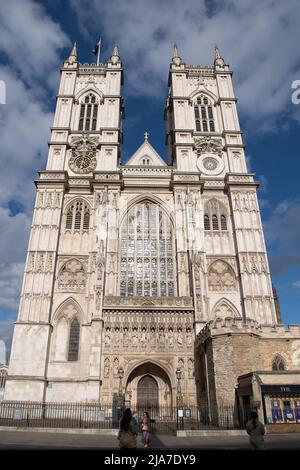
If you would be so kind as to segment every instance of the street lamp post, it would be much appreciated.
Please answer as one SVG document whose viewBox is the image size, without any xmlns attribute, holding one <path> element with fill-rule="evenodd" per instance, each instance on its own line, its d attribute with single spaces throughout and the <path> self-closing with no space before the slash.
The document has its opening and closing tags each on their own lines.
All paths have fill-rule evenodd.
<svg viewBox="0 0 300 470">
<path fill-rule="evenodd" d="M 182 372 L 180 368 L 177 368 L 176 370 L 177 384 L 177 394 L 176 398 L 177 406 L 177 428 L 181 427 L 183 430 L 183 414 L 182 403 L 182 399 L 181 382 Z"/>
<path fill-rule="evenodd" d="M 119 395 L 121 398 L 123 394 L 122 391 L 122 380 L 124 376 L 124 370 L 121 366 L 119 369 L 118 367 L 118 376 L 120 380 L 119 383 Z"/>
<path fill-rule="evenodd" d="M 124 397 L 123 393 L 122 380 L 124 376 L 124 369 L 120 366 L 117 371 L 117 375 L 119 379 L 119 388 L 118 393 L 114 394 L 115 397 L 114 402 L 114 412 L 113 424 L 118 425 L 120 421 L 123 412 L 124 404 Z"/>
<path fill-rule="evenodd" d="M 178 368 L 176 369 L 177 385 L 177 395 L 176 399 L 177 403 L 177 407 L 181 407 L 182 405 L 182 399 L 181 382 L 181 378 L 182 372 L 180 368 Z"/>
</svg>

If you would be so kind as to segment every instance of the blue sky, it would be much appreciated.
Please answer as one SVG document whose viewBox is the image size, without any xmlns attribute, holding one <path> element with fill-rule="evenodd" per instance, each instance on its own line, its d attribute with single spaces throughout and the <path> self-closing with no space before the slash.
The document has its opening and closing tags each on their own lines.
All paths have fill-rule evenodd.
<svg viewBox="0 0 300 470">
<path fill-rule="evenodd" d="M 162 157 L 166 157 L 164 110 L 167 88 L 168 71 L 174 42 L 178 44 L 183 61 L 189 64 L 212 65 L 215 42 L 234 72 L 234 85 L 249 166 L 260 181 L 259 197 L 273 281 L 279 294 L 284 323 L 299 323 L 300 277 L 300 242 L 299 143 L 300 105 L 291 104 L 292 82 L 300 79 L 299 31 L 300 15 L 298 0 L 225 0 L 221 1 L 189 0 L 132 0 L 128 1 L 116 0 L 12 0 L 1 4 L 0 19 L 0 79 L 6 83 L 6 105 L 0 104 L 0 153 L 2 166 L 0 176 L 0 338 L 5 340 L 9 348 L 13 322 L 16 317 L 35 192 L 33 182 L 37 171 L 46 166 L 47 148 L 55 104 L 60 66 L 69 53 L 73 40 L 77 41 L 79 61 L 91 63 L 94 59 L 91 51 L 97 39 L 102 38 L 101 60 L 105 61 L 110 56 L 114 42 L 118 41 L 125 74 L 123 93 L 125 103 L 124 140 L 122 158 L 124 163 L 142 142 L 144 131 L 150 132 L 150 141 Z"/>
</svg>

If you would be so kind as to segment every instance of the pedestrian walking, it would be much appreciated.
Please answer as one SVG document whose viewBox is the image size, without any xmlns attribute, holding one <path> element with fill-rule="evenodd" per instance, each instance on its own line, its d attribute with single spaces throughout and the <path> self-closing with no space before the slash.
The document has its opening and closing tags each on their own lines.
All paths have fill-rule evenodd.
<svg viewBox="0 0 300 470">
<path fill-rule="evenodd" d="M 120 449 L 136 449 L 137 444 L 136 439 L 137 433 L 132 423 L 132 417 L 131 408 L 126 408 L 120 422 L 120 426 L 118 434 L 118 437 Z"/>
<path fill-rule="evenodd" d="M 246 430 L 248 434 L 250 437 L 250 444 L 252 449 L 265 449 L 264 442 L 265 428 L 263 424 L 258 420 L 258 416 L 257 412 L 253 411 L 252 413 L 251 411 L 251 420 L 248 421 L 246 426 Z"/>
<path fill-rule="evenodd" d="M 145 411 L 143 417 L 142 423 L 142 427 L 143 439 L 144 447 L 148 447 L 150 443 L 151 438 L 150 429 L 150 419 L 149 415 L 147 411 Z"/>
<path fill-rule="evenodd" d="M 140 427 L 139 418 L 137 412 L 138 411 L 133 411 L 132 415 L 132 419 L 131 422 L 137 434 L 140 432 Z"/>
</svg>

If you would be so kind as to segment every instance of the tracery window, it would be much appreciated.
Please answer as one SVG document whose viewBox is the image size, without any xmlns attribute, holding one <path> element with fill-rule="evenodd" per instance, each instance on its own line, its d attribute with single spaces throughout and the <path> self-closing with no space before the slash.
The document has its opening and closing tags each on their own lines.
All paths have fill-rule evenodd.
<svg viewBox="0 0 300 470">
<path fill-rule="evenodd" d="M 225 214 L 225 209 L 222 204 L 218 201 L 214 199 L 207 201 L 205 206 L 204 225 L 204 230 L 223 231 L 227 231 L 227 218 Z"/>
<path fill-rule="evenodd" d="M 85 96 L 84 100 L 81 104 L 80 109 L 79 125 L 78 130 L 92 131 L 96 130 L 97 125 L 98 105 L 96 98 L 94 94 L 91 93 Z"/>
<path fill-rule="evenodd" d="M 284 361 L 282 357 L 280 355 L 276 355 L 272 363 L 272 370 L 275 371 L 281 371 L 286 370 L 286 366 Z"/>
<path fill-rule="evenodd" d="M 209 267 L 208 274 L 208 286 L 210 291 L 232 291 L 236 289 L 236 279 L 234 271 L 231 266 L 227 263 L 221 260 L 214 261 Z"/>
<path fill-rule="evenodd" d="M 79 346 L 80 326 L 79 322 L 77 318 L 74 318 L 71 323 L 70 328 L 69 338 L 68 355 L 68 361 L 78 361 Z"/>
<path fill-rule="evenodd" d="M 175 276 L 175 245 L 173 227 L 169 218 L 159 205 L 147 201 L 134 205 L 129 211 L 125 217 L 121 227 L 120 252 L 120 296 L 155 296 L 164 297 L 176 295 Z"/>
<path fill-rule="evenodd" d="M 79 200 L 70 206 L 67 212 L 66 217 L 66 230 L 74 231 L 88 231 L 90 222 L 90 213 L 88 205 L 83 201 Z"/>
<path fill-rule="evenodd" d="M 194 105 L 194 110 L 196 126 L 196 132 L 215 132 L 215 125 L 214 121 L 213 108 L 208 98 L 204 96 L 200 96 Z"/>
</svg>

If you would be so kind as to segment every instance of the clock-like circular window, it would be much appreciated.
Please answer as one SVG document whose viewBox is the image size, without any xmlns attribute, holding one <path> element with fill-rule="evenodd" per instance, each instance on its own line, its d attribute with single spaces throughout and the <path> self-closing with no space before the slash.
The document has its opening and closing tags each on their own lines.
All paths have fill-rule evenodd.
<svg viewBox="0 0 300 470">
<path fill-rule="evenodd" d="M 218 162 L 215 158 L 211 157 L 205 157 L 203 160 L 203 164 L 204 168 L 210 171 L 212 171 L 216 170 L 218 166 Z"/>
</svg>

